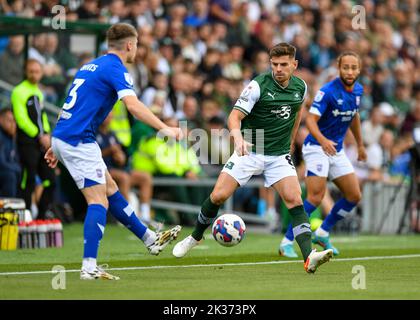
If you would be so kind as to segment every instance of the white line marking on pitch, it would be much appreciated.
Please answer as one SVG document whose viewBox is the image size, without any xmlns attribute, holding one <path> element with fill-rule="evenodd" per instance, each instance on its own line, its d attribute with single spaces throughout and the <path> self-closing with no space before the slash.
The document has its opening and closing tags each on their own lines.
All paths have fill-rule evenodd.
<svg viewBox="0 0 420 320">
<path fill-rule="evenodd" d="M 110 271 L 133 270 L 163 269 L 172 268 L 186 268 L 209 267 L 239 266 L 263 265 L 278 264 L 303 263 L 299 260 L 287 260 L 285 261 L 273 261 L 259 262 L 237 263 L 213 264 L 180 265 L 169 265 L 155 266 L 133 267 L 127 267 L 113 268 L 105 269 Z M 352 261 L 375 260 L 394 259 L 400 259 L 419 258 L 420 254 L 412 254 L 410 255 L 386 256 L 376 256 L 364 257 L 348 258 L 332 259 L 331 262 Z M 17 272 L 6 272 L 0 273 L 0 276 L 19 275 L 46 274 L 57 273 L 50 270 L 48 271 L 39 271 Z M 80 272 L 80 269 L 73 269 L 71 270 L 65 270 L 64 272 L 68 273 L 75 272 Z"/>
</svg>

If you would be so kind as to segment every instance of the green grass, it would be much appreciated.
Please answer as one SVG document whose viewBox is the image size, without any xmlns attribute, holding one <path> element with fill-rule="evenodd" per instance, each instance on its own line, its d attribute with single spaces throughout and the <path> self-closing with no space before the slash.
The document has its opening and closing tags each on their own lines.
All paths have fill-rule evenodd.
<svg viewBox="0 0 420 320">
<path fill-rule="evenodd" d="M 140 241 L 126 229 L 115 225 L 108 225 L 101 244 L 98 263 L 108 263 L 111 268 L 163 266 L 180 266 L 217 264 L 218 266 L 200 266 L 184 268 L 151 268 L 132 270 L 117 270 L 110 272 L 121 277 L 121 281 L 80 281 L 78 272 L 66 272 L 66 290 L 53 290 L 51 283 L 56 274 L 1 275 L 6 272 L 50 271 L 54 265 L 63 265 L 67 270 L 80 269 L 83 245 L 82 232 L 83 228 L 81 224 L 74 224 L 65 227 L 65 246 L 61 248 L 30 250 L 0 251 L 0 299 L 178 299 L 343 299 L 420 299 L 419 275 L 420 271 L 420 257 L 388 259 L 340 261 L 339 259 L 350 258 L 420 254 L 420 236 L 367 236 L 349 237 L 337 236 L 332 238 L 333 242 L 340 250 L 340 256 L 325 264 L 313 275 L 305 274 L 302 261 L 280 258 L 277 254 L 277 248 L 281 235 L 248 234 L 242 244 L 232 248 L 226 248 L 219 245 L 208 235 L 206 240 L 183 259 L 175 259 L 171 254 L 173 243 L 157 257 L 149 255 Z M 366 271 L 366 290 L 356 290 L 352 288 L 352 280 L 357 275 L 351 272 L 356 265 L 362 265 Z M 299 261 L 282 264 L 258 264 L 221 266 L 227 263 L 249 263 L 271 261 Z M 185 229 L 180 236 L 182 240 L 192 229 Z"/>
</svg>

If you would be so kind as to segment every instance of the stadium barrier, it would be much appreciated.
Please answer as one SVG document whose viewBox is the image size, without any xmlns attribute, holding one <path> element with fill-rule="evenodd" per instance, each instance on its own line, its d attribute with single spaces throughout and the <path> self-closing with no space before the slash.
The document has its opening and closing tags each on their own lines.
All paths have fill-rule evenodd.
<svg viewBox="0 0 420 320">
<path fill-rule="evenodd" d="M 362 196 L 362 217 L 361 232 L 379 234 L 395 234 L 400 232 L 403 233 L 408 233 L 410 230 L 410 218 L 405 209 L 409 188 L 409 184 L 403 183 L 397 185 L 393 185 L 381 183 L 368 182 L 363 185 Z"/>
</svg>

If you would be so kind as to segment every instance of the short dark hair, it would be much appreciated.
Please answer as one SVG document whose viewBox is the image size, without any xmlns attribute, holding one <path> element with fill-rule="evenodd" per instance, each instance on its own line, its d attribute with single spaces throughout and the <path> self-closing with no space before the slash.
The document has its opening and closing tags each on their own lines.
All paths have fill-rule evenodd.
<svg viewBox="0 0 420 320">
<path fill-rule="evenodd" d="M 274 46 L 270 49 L 269 54 L 270 58 L 274 57 L 287 56 L 292 57 L 290 58 L 295 58 L 296 54 L 296 48 L 288 43 L 283 43 L 285 42 L 281 43 L 280 43 Z"/>
<path fill-rule="evenodd" d="M 348 56 L 355 56 L 353 57 L 357 58 L 359 64 L 359 68 L 361 68 L 361 59 L 359 55 L 355 52 L 353 51 L 344 51 L 338 56 L 337 61 L 338 67 L 340 67 L 343 57 Z"/>
<path fill-rule="evenodd" d="M 125 23 L 118 23 L 113 25 L 107 30 L 106 37 L 108 43 L 108 47 L 110 47 L 118 49 L 122 49 L 122 44 L 126 38 L 134 37 L 137 38 L 138 34 L 136 30 L 132 25 Z"/>
</svg>

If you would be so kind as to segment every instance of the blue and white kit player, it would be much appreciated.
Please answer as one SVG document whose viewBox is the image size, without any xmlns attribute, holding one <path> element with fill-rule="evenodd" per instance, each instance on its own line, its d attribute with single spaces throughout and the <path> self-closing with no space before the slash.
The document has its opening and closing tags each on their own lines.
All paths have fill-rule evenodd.
<svg viewBox="0 0 420 320">
<path fill-rule="evenodd" d="M 82 66 L 76 74 L 52 135 L 52 147 L 47 151 L 45 158 L 50 167 L 55 167 L 58 160 L 66 167 L 87 201 L 88 207 L 84 223 L 84 248 L 82 268 L 80 276 L 82 280 L 99 279 L 117 280 L 120 278 L 110 274 L 97 265 L 96 261 L 100 242 L 103 236 L 106 222 L 106 215 L 108 208 L 113 216 L 143 241 L 150 254 L 156 255 L 172 241 L 176 238 L 181 228 L 177 226 L 167 231 L 155 233 L 140 222 L 133 210 L 120 193 L 115 182 L 111 177 L 102 158 L 101 151 L 95 140 L 97 129 L 110 112 L 117 99 L 121 99 L 125 104 L 129 112 L 136 118 L 157 129 L 164 135 L 178 139 L 182 138 L 182 131 L 178 128 L 169 127 L 160 120 L 143 104 L 138 100 L 133 88 L 133 81 L 123 63 L 133 63 L 136 54 L 138 36 L 135 28 L 128 24 L 121 23 L 112 25 L 107 32 L 108 53 Z"/>
<path fill-rule="evenodd" d="M 324 85 L 318 92 L 315 97 L 306 120 L 306 125 L 310 133 L 305 139 L 302 151 L 306 169 L 305 183 L 307 188 L 307 196 L 304 202 L 304 210 L 309 215 L 320 205 L 327 187 L 327 179 L 330 178 L 342 193 L 343 197 L 336 202 L 327 217 L 313 235 L 312 242 L 318 244 L 326 249 L 332 249 L 334 255 L 338 255 L 340 251 L 331 244 L 329 237 L 329 232 L 336 223 L 350 213 L 361 199 L 360 187 L 352 165 L 343 150 L 343 141 L 348 129 L 352 131 L 358 146 L 358 161 L 366 161 L 366 152 L 362 141 L 359 109 L 363 88 L 361 84 L 357 82 L 361 66 L 360 58 L 355 52 L 344 52 L 338 58 L 339 77 Z M 288 257 L 298 257 L 293 247 L 293 233 L 290 225 L 279 247 L 279 254 Z"/>
</svg>

